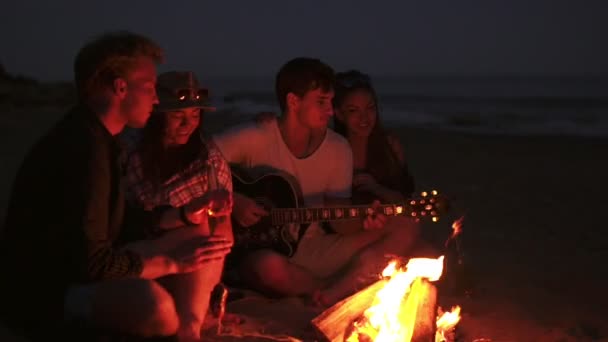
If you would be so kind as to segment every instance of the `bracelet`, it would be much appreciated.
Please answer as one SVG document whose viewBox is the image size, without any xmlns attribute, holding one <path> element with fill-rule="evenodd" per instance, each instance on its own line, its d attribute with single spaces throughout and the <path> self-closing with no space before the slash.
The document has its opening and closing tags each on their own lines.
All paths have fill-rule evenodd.
<svg viewBox="0 0 608 342">
<path fill-rule="evenodd" d="M 186 214 L 185 207 L 186 209 L 186 205 L 184 205 L 180 207 L 179 212 L 180 217 L 183 222 L 187 225 L 196 225 L 195 223 L 189 220 Z"/>
</svg>

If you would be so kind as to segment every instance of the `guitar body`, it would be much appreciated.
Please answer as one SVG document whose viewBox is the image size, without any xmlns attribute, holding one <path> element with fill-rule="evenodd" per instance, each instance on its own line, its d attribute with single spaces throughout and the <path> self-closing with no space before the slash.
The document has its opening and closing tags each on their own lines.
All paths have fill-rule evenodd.
<svg viewBox="0 0 608 342">
<path fill-rule="evenodd" d="M 394 216 L 401 215 L 418 220 L 426 218 L 431 219 L 436 222 L 439 215 L 448 209 L 447 201 L 434 190 L 429 193 L 423 191 L 420 198 L 410 198 L 402 203 L 384 204 L 373 208 L 370 204 L 364 205 L 353 205 L 345 207 L 322 207 L 312 208 L 304 207 L 299 185 L 294 178 L 284 172 L 276 171 L 261 173 L 256 178 L 251 171 L 246 171 L 232 166 L 232 177 L 234 191 L 240 193 L 253 199 L 271 214 L 263 217 L 255 225 L 248 227 L 243 227 L 232 217 L 234 244 L 230 258 L 237 260 L 251 252 L 262 249 L 270 249 L 289 257 L 295 253 L 298 241 L 305 229 L 312 222 L 329 222 L 339 220 L 363 219 L 374 212 L 379 212 L 386 216 Z"/>
<path fill-rule="evenodd" d="M 287 175 L 279 171 L 266 173 L 258 177 L 253 176 L 246 171 L 232 168 L 232 178 L 234 191 L 245 195 L 253 199 L 269 212 L 274 208 L 298 208 L 302 202 L 298 184 Z M 238 256 L 262 249 L 271 249 L 287 256 L 293 256 L 298 242 L 292 236 L 287 225 L 272 225 L 271 216 L 264 216 L 255 225 L 248 227 L 243 227 L 232 217 L 234 239 L 233 254 Z"/>
</svg>

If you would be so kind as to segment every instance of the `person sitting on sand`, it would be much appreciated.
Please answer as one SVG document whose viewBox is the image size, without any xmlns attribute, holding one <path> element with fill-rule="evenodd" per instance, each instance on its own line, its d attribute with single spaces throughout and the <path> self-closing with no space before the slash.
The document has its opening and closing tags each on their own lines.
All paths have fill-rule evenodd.
<svg viewBox="0 0 608 342">
<path fill-rule="evenodd" d="M 172 71 L 159 75 L 157 82 L 157 91 L 159 102 L 143 131 L 141 139 L 129 159 L 127 169 L 127 187 L 128 197 L 136 205 L 150 211 L 163 207 L 171 207 L 182 208 L 186 205 L 201 198 L 216 199 L 231 203 L 232 187 L 230 168 L 211 140 L 202 138 L 201 129 L 204 112 L 215 109 L 206 105 L 208 98 L 207 90 L 200 87 L 195 75 L 191 72 Z M 173 292 L 180 323 L 178 336 L 199 339 L 201 329 L 209 304 L 211 292 L 219 282 L 223 271 L 224 259 L 219 258 L 208 263 L 202 268 L 193 272 L 164 278 L 158 281 Z M 205 211 L 201 221 L 191 226 L 176 228 L 183 230 L 197 230 L 201 236 L 210 236 L 213 232 L 232 241 L 232 227 L 229 219 L 214 212 L 209 217 Z M 151 236 L 157 236 L 167 231 L 156 231 Z"/>
<path fill-rule="evenodd" d="M 90 341 L 93 335 L 111 339 L 126 336 L 150 338 L 175 338 L 179 324 L 173 295 L 155 280 L 170 275 L 194 272 L 223 257 L 229 252 L 232 243 L 228 238 L 201 234 L 195 229 L 178 229 L 151 240 L 142 239 L 137 233 L 145 229 L 156 230 L 202 222 L 207 208 L 230 208 L 225 196 L 202 198 L 178 209 L 170 208 L 148 213 L 126 206 L 122 177 L 123 154 L 116 137 L 126 126 L 143 127 L 158 100 L 155 92 L 156 66 L 162 59 L 162 50 L 157 44 L 145 37 L 128 32 L 112 32 L 101 35 L 81 48 L 73 64 L 79 102 L 26 155 L 14 182 L 8 206 L 0 248 L 0 262 L 5 276 L 0 283 L 0 318 L 9 329 L 33 341 L 45 341 L 50 339 Z"/>
<path fill-rule="evenodd" d="M 409 170 L 405 159 L 403 147 L 397 137 L 387 133 L 382 126 L 379 115 L 379 105 L 377 95 L 369 76 L 356 70 L 352 70 L 336 74 L 335 96 L 333 101 L 335 113 L 334 120 L 334 130 L 347 139 L 353 152 L 353 164 L 354 168 L 353 185 L 353 197 L 357 203 L 366 203 L 378 198 L 383 203 L 393 203 L 402 201 L 412 195 L 414 191 L 414 180 Z"/>
<path fill-rule="evenodd" d="M 285 63 L 276 76 L 276 91 L 282 114 L 278 119 L 267 122 L 251 122 L 216 134 L 213 138 L 227 160 L 231 163 L 248 168 L 264 166 L 285 172 L 296 179 L 302 191 L 305 206 L 344 206 L 350 203 L 353 172 L 352 152 L 347 140 L 330 129 L 326 129 L 333 112 L 332 100 L 335 77 L 333 69 L 318 59 L 306 58 L 297 58 Z M 352 293 L 376 276 L 387 263 L 386 254 L 407 256 L 418 234 L 418 227 L 411 219 L 398 222 L 391 219 L 385 227 L 387 219 L 382 213 L 372 212 L 363 220 L 354 219 L 330 222 L 330 231 L 324 230 L 318 222 L 310 224 L 306 230 L 291 232 L 292 238 L 298 242 L 294 255 L 285 255 L 269 249 L 250 251 L 239 265 L 240 274 L 246 285 L 265 293 L 282 296 L 303 295 L 311 297 L 315 303 L 325 306 L 330 305 Z M 233 218 L 240 226 L 247 227 L 255 224 L 269 212 L 246 195 L 235 192 Z M 235 235 L 239 233 L 235 227 Z"/>
<path fill-rule="evenodd" d="M 354 171 L 353 180 L 353 202 L 358 203 L 369 203 L 377 199 L 384 203 L 393 203 L 402 201 L 412 195 L 415 188 L 414 179 L 411 174 L 405 159 L 403 147 L 397 137 L 386 132 L 379 118 L 379 107 L 377 94 L 369 76 L 357 70 L 336 73 L 335 95 L 333 99 L 334 112 L 333 123 L 333 130 L 347 139 L 352 150 Z M 271 112 L 263 112 L 256 115 L 255 120 L 260 123 L 275 120 L 277 116 Z M 322 127 L 315 134 L 324 135 L 327 127 Z"/>
</svg>

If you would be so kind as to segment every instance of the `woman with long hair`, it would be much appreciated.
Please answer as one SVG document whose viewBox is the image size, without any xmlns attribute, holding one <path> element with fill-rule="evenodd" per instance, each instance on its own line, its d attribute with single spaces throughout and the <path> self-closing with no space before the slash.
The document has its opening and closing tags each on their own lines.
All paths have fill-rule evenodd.
<svg viewBox="0 0 608 342">
<path fill-rule="evenodd" d="M 159 103 L 144 129 L 140 141 L 135 144 L 127 165 L 127 176 L 128 198 L 143 209 L 151 211 L 164 207 L 180 208 L 180 216 L 184 227 L 173 228 L 181 231 L 183 237 L 216 235 L 229 240 L 233 239 L 229 216 L 232 208 L 232 186 L 230 169 L 220 152 L 210 140 L 204 138 L 201 133 L 202 116 L 204 111 L 213 110 L 206 105 L 207 91 L 200 87 L 194 74 L 190 72 L 169 72 L 159 75 L 156 87 Z M 207 312 L 212 291 L 220 281 L 224 265 L 224 257 L 211 261 L 202 269 L 190 273 L 168 276 L 158 281 L 173 294 L 180 323 L 178 334 L 179 340 L 194 341 L 200 340 L 200 331 Z M 153 237 L 160 234 L 166 234 L 166 229 L 147 233 Z M 192 213 L 188 206 L 196 208 L 208 208 L 204 211 Z M 201 206 L 200 202 L 208 204 Z"/>
<path fill-rule="evenodd" d="M 356 202 L 369 202 L 374 199 L 378 199 L 382 202 L 394 202 L 403 200 L 412 194 L 414 190 L 414 179 L 410 173 L 405 159 L 402 145 L 396 137 L 385 130 L 380 120 L 378 98 L 369 76 L 356 70 L 351 70 L 336 74 L 335 95 L 333 100 L 335 112 L 334 119 L 334 130 L 345 137 L 349 141 L 353 154 L 354 175 L 353 180 L 353 197 Z"/>
</svg>

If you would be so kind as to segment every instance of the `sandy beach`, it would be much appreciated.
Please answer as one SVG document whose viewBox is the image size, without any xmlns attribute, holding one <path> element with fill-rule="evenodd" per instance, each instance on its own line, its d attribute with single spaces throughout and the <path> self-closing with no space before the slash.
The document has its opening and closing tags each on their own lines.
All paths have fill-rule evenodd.
<svg viewBox="0 0 608 342">
<path fill-rule="evenodd" d="M 462 247 L 465 254 L 464 265 L 474 286 L 470 295 L 440 287 L 440 305 L 461 304 L 463 317 L 459 329 L 463 341 L 608 341 L 608 295 L 604 292 L 608 285 L 608 216 L 606 194 L 608 187 L 608 139 L 550 136 L 492 136 L 403 127 L 388 127 L 401 137 L 411 169 L 420 190 L 436 189 L 450 198 L 454 209 L 437 224 L 424 224 L 430 237 L 441 239 L 449 234 L 451 222 L 464 214 Z M 229 312 L 244 314 L 246 322 L 242 326 L 230 328 L 235 332 L 247 333 L 260 332 L 277 336 L 284 335 L 303 340 L 314 340 L 308 321 L 318 313 L 294 298 L 275 301 L 251 295 L 229 304 Z M 60 109 L 4 110 L 0 117 L 0 150 L 2 170 L 0 177 L 0 217 L 4 217 L 11 182 L 26 150 L 61 114 Z M 210 131 L 235 122 L 235 118 L 224 112 L 207 115 L 205 121 Z M 232 337 L 216 337 L 209 329 L 207 336 L 210 340 L 232 340 Z"/>
</svg>

